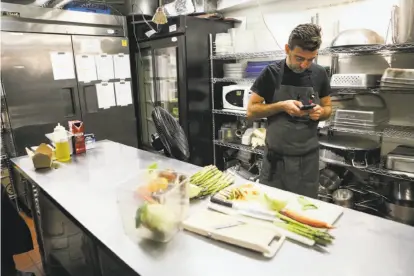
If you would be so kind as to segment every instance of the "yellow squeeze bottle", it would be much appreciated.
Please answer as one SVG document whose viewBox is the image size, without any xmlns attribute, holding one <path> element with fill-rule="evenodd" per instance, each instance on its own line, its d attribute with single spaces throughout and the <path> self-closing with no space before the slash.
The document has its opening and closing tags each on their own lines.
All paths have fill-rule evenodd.
<svg viewBox="0 0 414 276">
<path fill-rule="evenodd" d="M 58 161 L 62 162 L 66 162 L 71 160 L 70 149 L 69 138 L 66 131 L 64 127 L 59 124 L 56 126 L 54 130 L 53 137 L 55 145 L 55 156 L 57 160 Z"/>
</svg>

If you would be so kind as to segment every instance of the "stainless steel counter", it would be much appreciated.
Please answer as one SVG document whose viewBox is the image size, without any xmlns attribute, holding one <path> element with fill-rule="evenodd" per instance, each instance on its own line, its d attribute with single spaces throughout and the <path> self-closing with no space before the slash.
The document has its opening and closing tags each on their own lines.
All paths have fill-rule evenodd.
<svg viewBox="0 0 414 276">
<path fill-rule="evenodd" d="M 171 168 L 191 174 L 199 169 L 195 166 L 109 141 L 97 142 L 97 148 L 89 151 L 85 156 L 77 157 L 69 164 L 64 164 L 58 169 L 45 172 L 35 172 L 30 159 L 26 157 L 16 158 L 12 160 L 16 166 L 31 182 L 36 184 L 90 233 L 138 274 L 144 276 L 176 275 L 181 276 L 226 276 L 234 274 L 241 276 L 248 275 L 273 276 L 278 275 L 337 276 L 391 276 L 414 275 L 414 227 L 405 225 L 347 209 L 336 224 L 337 228 L 333 232 L 336 237 L 335 244 L 328 248 L 329 252 L 322 253 L 288 241 L 284 245 L 273 259 L 268 260 L 255 253 L 214 241 L 186 232 L 180 232 L 169 244 L 157 244 L 146 241 L 134 243 L 124 234 L 116 203 L 116 187 L 134 175 L 138 169 L 146 168 L 150 163 L 157 162 L 161 168 Z M 191 207 L 192 212 L 204 204 L 202 202 Z"/>
</svg>

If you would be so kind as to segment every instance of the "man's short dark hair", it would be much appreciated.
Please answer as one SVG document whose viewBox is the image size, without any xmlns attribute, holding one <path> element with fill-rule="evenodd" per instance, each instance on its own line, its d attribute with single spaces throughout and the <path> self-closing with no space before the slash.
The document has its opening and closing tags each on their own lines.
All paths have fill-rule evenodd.
<svg viewBox="0 0 414 276">
<path fill-rule="evenodd" d="M 321 44 L 321 29 L 318 25 L 310 23 L 305 24 L 301 24 L 294 28 L 290 34 L 288 44 L 290 49 L 293 50 L 297 46 L 305 50 L 310 51 L 314 51 L 320 48 Z"/>
</svg>

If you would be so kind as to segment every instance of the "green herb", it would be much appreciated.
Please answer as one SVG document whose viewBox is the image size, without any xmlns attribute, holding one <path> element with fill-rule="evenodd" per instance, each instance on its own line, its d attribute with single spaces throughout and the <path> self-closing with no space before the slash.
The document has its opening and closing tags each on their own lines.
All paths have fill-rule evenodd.
<svg viewBox="0 0 414 276">
<path fill-rule="evenodd" d="M 158 164 L 156 162 L 152 163 L 152 164 L 148 166 L 148 171 L 151 172 L 157 169 L 158 169 Z"/>
<path fill-rule="evenodd" d="M 319 208 L 314 204 L 302 196 L 300 196 L 299 198 L 298 196 L 298 201 L 302 206 L 302 210 L 306 210 L 317 209 Z"/>
</svg>

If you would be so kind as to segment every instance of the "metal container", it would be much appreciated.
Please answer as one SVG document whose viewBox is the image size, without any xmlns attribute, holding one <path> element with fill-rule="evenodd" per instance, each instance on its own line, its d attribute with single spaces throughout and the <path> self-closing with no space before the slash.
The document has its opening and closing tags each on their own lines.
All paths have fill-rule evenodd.
<svg viewBox="0 0 414 276">
<path fill-rule="evenodd" d="M 351 166 L 357 168 L 367 168 L 368 166 L 378 164 L 380 161 L 380 153 L 381 151 L 379 143 L 362 137 L 357 137 L 346 135 L 337 135 L 333 136 L 324 136 L 319 138 L 320 150 L 320 159 L 325 162 L 331 162 L 330 158 L 325 158 L 328 153 L 336 164 Z"/>
<path fill-rule="evenodd" d="M 371 126 L 376 126 L 389 120 L 389 114 L 387 108 L 381 108 L 359 107 L 352 107 L 350 108 L 345 108 L 337 109 L 335 113 L 334 122 L 344 124 Z"/>
<path fill-rule="evenodd" d="M 155 0 L 125 0 L 125 11 L 126 9 L 128 15 L 137 14 L 142 15 L 153 16 L 155 13 L 159 5 L 159 1 Z"/>
<path fill-rule="evenodd" d="M 387 201 L 386 205 L 387 209 L 387 214 L 388 212 L 387 218 L 389 218 L 395 221 L 401 222 L 406 224 L 413 225 L 414 227 L 414 208 L 411 207 L 398 205 Z"/>
<path fill-rule="evenodd" d="M 404 146 L 398 146 L 398 147 L 389 153 L 388 154 L 386 160 L 386 168 L 391 170 L 405 172 L 414 173 L 414 147 Z"/>
<path fill-rule="evenodd" d="M 384 44 L 384 39 L 378 34 L 374 31 L 367 29 L 350 29 L 341 32 L 331 43 L 331 47 L 346 47 L 377 44 Z"/>
<path fill-rule="evenodd" d="M 394 6 L 392 11 L 393 41 L 395 43 L 405 43 L 414 42 L 414 0 L 400 0 L 398 5 Z"/>
<path fill-rule="evenodd" d="M 357 88 L 362 89 L 378 87 L 380 84 L 380 82 L 382 75 L 372 74 L 335 74 L 333 75 L 332 75 L 330 84 L 332 88 Z"/>
<path fill-rule="evenodd" d="M 354 195 L 352 191 L 347 189 L 339 189 L 335 191 L 334 191 L 333 195 L 332 195 L 334 203 L 337 205 L 348 208 L 352 208 L 354 204 Z"/>
<path fill-rule="evenodd" d="M 393 198 L 398 202 L 411 204 L 414 203 L 414 182 L 406 181 L 395 181 L 393 184 Z"/>
<path fill-rule="evenodd" d="M 217 0 L 193 0 L 193 2 L 195 10 L 196 13 L 200 12 L 204 12 L 206 13 L 211 12 L 215 12 L 217 9 Z"/>
</svg>

